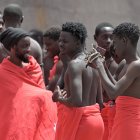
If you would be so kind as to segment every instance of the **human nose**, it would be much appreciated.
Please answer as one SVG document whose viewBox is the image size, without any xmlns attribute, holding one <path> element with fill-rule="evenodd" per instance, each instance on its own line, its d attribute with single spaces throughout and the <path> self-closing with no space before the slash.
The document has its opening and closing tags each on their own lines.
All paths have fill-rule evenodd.
<svg viewBox="0 0 140 140">
<path fill-rule="evenodd" d="M 63 44 L 65 44 L 61 41 L 59 41 L 59 47 L 63 47 Z"/>
<path fill-rule="evenodd" d="M 112 40 L 109 36 L 107 39 L 108 44 L 109 43 L 113 42 L 112 41 Z"/>
</svg>

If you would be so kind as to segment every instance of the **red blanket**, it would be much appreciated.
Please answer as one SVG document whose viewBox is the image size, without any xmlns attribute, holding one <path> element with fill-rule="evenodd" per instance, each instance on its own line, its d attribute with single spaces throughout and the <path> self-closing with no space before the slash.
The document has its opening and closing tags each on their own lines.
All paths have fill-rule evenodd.
<svg viewBox="0 0 140 140">
<path fill-rule="evenodd" d="M 99 107 L 97 104 L 95 105 L 83 107 L 68 107 L 64 105 L 61 104 L 61 108 L 59 105 L 59 110 L 57 127 L 56 132 L 56 139 L 54 140 L 94 140 L 92 139 L 98 140 L 102 140 L 104 128 L 103 122 L 100 112 Z M 60 112 L 60 111 L 62 111 L 61 115 Z"/>
<path fill-rule="evenodd" d="M 108 124 L 108 113 L 109 107 L 107 103 L 104 103 L 104 107 L 105 106 L 101 111 L 101 115 L 103 119 L 104 125 L 104 132 L 103 139 L 101 140 L 108 140 L 109 133 Z"/>
<path fill-rule="evenodd" d="M 44 84 L 41 70 L 39 66 L 36 62 L 33 57 L 30 57 L 30 61 L 29 65 L 24 68 L 21 68 L 17 66 L 12 63 L 7 59 L 4 59 L 0 66 L 0 80 L 1 78 L 0 90 L 0 140 L 45 140 L 43 139 L 50 140 L 54 140 L 55 131 L 54 130 L 54 126 L 56 114 L 56 105 L 52 102 L 51 97 L 52 92 L 44 90 Z"/>
<path fill-rule="evenodd" d="M 101 114 L 104 122 L 104 126 L 105 128 L 104 133 L 103 140 L 110 140 L 110 137 L 114 121 L 115 113 L 115 105 L 112 101 L 108 101 L 110 102 L 104 103 L 104 107 L 105 106 L 101 111 Z"/>
<path fill-rule="evenodd" d="M 56 72 L 56 66 L 59 60 L 59 58 L 60 57 L 56 56 L 54 58 L 54 64 L 51 70 L 50 69 L 49 81 L 52 80 L 52 79 Z"/>
<path fill-rule="evenodd" d="M 140 99 L 132 97 L 126 96 L 119 96 L 116 100 L 116 112 L 115 116 L 114 123 L 111 134 L 111 140 L 140 140 Z"/>
<path fill-rule="evenodd" d="M 111 105 L 110 103 L 108 113 L 108 127 L 109 133 L 108 140 L 110 140 L 112 129 L 114 122 L 114 120 L 116 112 L 116 105 L 115 104 Z"/>
</svg>

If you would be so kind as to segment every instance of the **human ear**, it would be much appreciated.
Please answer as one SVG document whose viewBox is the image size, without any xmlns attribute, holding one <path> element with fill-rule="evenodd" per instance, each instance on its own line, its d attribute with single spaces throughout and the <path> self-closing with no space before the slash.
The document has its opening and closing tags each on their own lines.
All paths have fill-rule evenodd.
<svg viewBox="0 0 140 140">
<path fill-rule="evenodd" d="M 24 16 L 22 16 L 21 19 L 21 24 L 23 22 Z"/>
<path fill-rule="evenodd" d="M 96 41 L 97 39 L 95 35 L 93 35 L 94 40 Z"/>
<path fill-rule="evenodd" d="M 122 40 L 124 44 L 127 44 L 127 40 L 128 42 L 127 38 L 123 37 Z"/>
</svg>

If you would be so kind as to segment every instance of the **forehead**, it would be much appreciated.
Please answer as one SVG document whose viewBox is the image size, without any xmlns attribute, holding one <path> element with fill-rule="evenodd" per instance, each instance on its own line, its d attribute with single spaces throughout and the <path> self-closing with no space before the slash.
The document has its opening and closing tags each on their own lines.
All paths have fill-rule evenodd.
<svg viewBox="0 0 140 140">
<path fill-rule="evenodd" d="M 69 32 L 61 31 L 60 35 L 60 39 L 70 40 L 74 40 L 76 38 Z"/>
<path fill-rule="evenodd" d="M 46 42 L 47 44 L 47 42 L 51 43 L 52 42 L 57 42 L 55 40 L 49 37 L 43 37 L 44 42 Z"/>
<path fill-rule="evenodd" d="M 119 41 L 120 41 L 120 38 L 118 36 L 114 35 L 113 36 L 113 40 L 114 42 Z"/>
<path fill-rule="evenodd" d="M 111 27 L 102 27 L 100 30 L 99 35 L 110 34 L 114 33 L 113 32 L 113 28 Z"/>
<path fill-rule="evenodd" d="M 26 36 L 26 37 L 21 38 L 18 43 L 30 43 L 30 37 Z"/>
</svg>

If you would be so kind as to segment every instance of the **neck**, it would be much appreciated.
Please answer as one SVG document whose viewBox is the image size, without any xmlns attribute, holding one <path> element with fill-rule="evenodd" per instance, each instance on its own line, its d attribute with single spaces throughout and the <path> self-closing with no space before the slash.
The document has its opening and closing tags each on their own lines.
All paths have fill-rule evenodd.
<svg viewBox="0 0 140 140">
<path fill-rule="evenodd" d="M 135 61 L 139 59 L 139 58 L 138 54 L 129 54 L 129 56 L 125 57 L 126 63 L 128 64 L 132 62 L 133 61 Z"/>
<path fill-rule="evenodd" d="M 139 59 L 138 52 L 137 54 L 137 49 L 133 49 L 135 48 L 131 49 L 126 49 L 128 50 L 125 56 L 126 63 L 128 64 L 132 62 L 133 61 L 135 61 Z M 132 47 L 133 47 L 133 46 L 132 45 Z"/>
<path fill-rule="evenodd" d="M 22 61 L 14 57 L 10 56 L 9 59 L 12 63 L 20 67 L 23 67 Z"/>
<path fill-rule="evenodd" d="M 84 54 L 85 53 L 81 50 L 77 50 L 79 51 L 76 51 L 68 57 L 72 58 L 70 59 L 74 59 Z"/>
<path fill-rule="evenodd" d="M 106 51 L 105 56 L 105 60 L 110 60 L 108 59 L 112 58 L 110 52 Z"/>
</svg>

